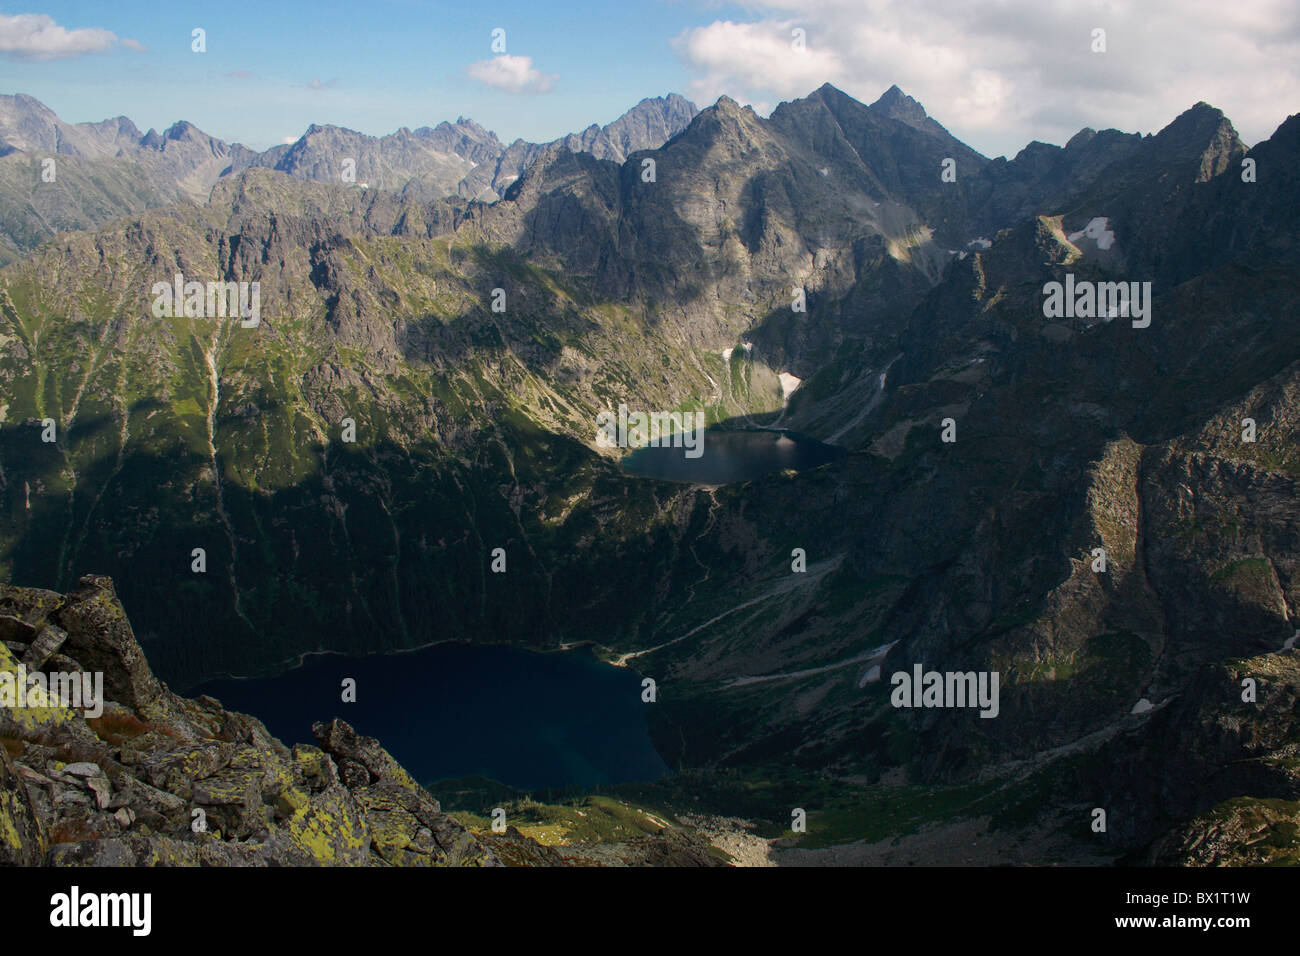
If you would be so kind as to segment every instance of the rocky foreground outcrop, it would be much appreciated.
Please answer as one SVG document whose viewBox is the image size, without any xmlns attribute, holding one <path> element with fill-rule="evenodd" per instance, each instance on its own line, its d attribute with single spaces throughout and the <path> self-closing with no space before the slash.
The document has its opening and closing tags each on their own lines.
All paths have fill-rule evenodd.
<svg viewBox="0 0 1300 956">
<path fill-rule="evenodd" d="M 29 588 L 0 587 L 0 674 L 84 674 L 102 671 L 105 699 L 101 716 L 84 717 L 85 708 L 29 705 L 58 702 L 42 698 L 0 708 L 0 865 L 501 865 L 496 855 L 447 815 L 375 740 L 361 736 L 341 720 L 313 727 L 320 746 L 283 746 L 256 718 L 227 711 L 213 698 L 184 699 L 172 693 L 151 672 L 109 578 L 87 575 L 69 595 Z"/>
</svg>

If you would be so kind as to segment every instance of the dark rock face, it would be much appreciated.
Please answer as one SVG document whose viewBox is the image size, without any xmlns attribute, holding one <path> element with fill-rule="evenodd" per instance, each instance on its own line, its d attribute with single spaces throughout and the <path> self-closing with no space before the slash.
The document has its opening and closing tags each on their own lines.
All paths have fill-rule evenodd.
<svg viewBox="0 0 1300 956">
<path fill-rule="evenodd" d="M 1211 866 L 1216 859 L 1224 863 L 1265 862 L 1269 855 L 1293 860 L 1300 849 L 1293 827 L 1300 786 L 1295 757 L 1298 749 L 1295 729 L 1300 718 L 1300 654 L 1289 652 L 1247 658 L 1225 666 L 1205 666 L 1176 698 L 1168 698 L 1140 732 L 1136 726 L 1109 741 L 1099 752 L 1106 772 L 1101 803 L 1111 807 L 1109 837 L 1115 844 L 1146 848 L 1133 854 L 1145 863 Z M 1252 838 L 1248 834 L 1252 827 L 1273 833 Z M 1249 845 L 1259 839 L 1267 845 L 1252 850 Z"/>
</svg>

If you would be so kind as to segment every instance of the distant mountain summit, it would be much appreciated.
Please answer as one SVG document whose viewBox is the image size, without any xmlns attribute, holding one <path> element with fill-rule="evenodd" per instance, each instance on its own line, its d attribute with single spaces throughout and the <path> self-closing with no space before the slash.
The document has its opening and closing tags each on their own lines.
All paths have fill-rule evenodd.
<svg viewBox="0 0 1300 956">
<path fill-rule="evenodd" d="M 892 85 L 879 99 L 870 105 L 870 109 L 892 119 L 898 120 L 919 130 L 942 133 L 947 132 L 942 126 L 928 116 L 922 105 L 916 100 L 906 94 L 896 85 Z M 835 89 L 828 86 L 824 88 Z"/>
<path fill-rule="evenodd" d="M 141 133 L 129 119 L 119 117 L 91 124 L 67 124 L 36 98 L 24 94 L 0 95 L 0 152 L 7 153 L 15 151 L 44 152 L 81 158 L 113 157 L 123 146 L 138 145 Z"/>
<path fill-rule="evenodd" d="M 593 124 L 579 134 L 570 134 L 559 141 L 575 152 L 588 152 L 599 158 L 621 163 L 633 152 L 655 148 L 686 128 L 698 112 L 694 104 L 675 93 L 664 97 L 644 99 L 617 120 L 603 127 Z"/>
</svg>

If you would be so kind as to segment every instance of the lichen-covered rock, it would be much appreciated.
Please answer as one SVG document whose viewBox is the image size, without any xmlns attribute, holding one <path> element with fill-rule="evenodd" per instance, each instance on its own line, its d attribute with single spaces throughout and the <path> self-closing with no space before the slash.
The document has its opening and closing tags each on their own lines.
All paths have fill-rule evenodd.
<svg viewBox="0 0 1300 956">
<path fill-rule="evenodd" d="M 68 633 L 56 625 L 48 624 L 43 627 L 30 644 L 22 662 L 28 669 L 33 671 L 38 670 L 53 656 L 60 650 L 68 637 Z"/>
<path fill-rule="evenodd" d="M 40 625 L 64 600 L 63 596 L 57 592 L 39 588 L 9 587 L 0 596 L 0 615 L 25 623 L 27 634 L 34 636 Z M 18 638 L 28 643 L 30 639 Z"/>
<path fill-rule="evenodd" d="M 104 694 L 119 703 L 138 709 L 147 707 L 163 694 L 163 687 L 153 674 L 135 637 L 125 612 L 117 598 L 111 578 L 87 574 L 80 579 L 78 588 L 54 612 L 58 622 L 68 634 L 66 645 L 73 656 L 80 660 L 87 670 L 104 672 Z"/>
<path fill-rule="evenodd" d="M 39 863 L 44 853 L 47 836 L 22 780 L 16 772 L 7 753 L 0 746 L 0 866 L 13 865 L 32 865 Z"/>
<path fill-rule="evenodd" d="M 211 741 L 175 749 L 155 751 L 140 765 L 145 777 L 155 786 L 188 798 L 195 781 L 203 779 L 217 772 L 227 765 L 234 751 L 233 745 L 223 741 Z"/>
<path fill-rule="evenodd" d="M 387 862 L 397 865 L 494 865 L 496 860 L 466 829 L 440 812 L 437 801 L 420 789 L 412 789 L 390 781 L 380 781 L 372 785 L 351 790 L 371 825 L 372 842 L 376 853 Z"/>
<path fill-rule="evenodd" d="M 312 796 L 307 806 L 293 814 L 285 826 L 294 844 L 302 849 L 312 860 L 321 865 L 364 865 L 376 862 L 371 856 L 371 843 L 368 823 L 362 810 L 346 789 L 340 785 L 331 787 Z"/>
<path fill-rule="evenodd" d="M 266 832 L 267 822 L 261 787 L 262 777 L 257 773 L 227 770 L 192 784 L 192 800 L 193 806 L 205 808 L 209 824 L 222 832 L 237 839 L 246 839 L 253 834 Z"/>
<path fill-rule="evenodd" d="M 336 719 L 327 723 L 313 724 L 313 732 L 324 751 L 335 757 L 341 768 L 347 765 L 364 769 L 370 778 L 361 785 L 374 781 L 394 781 L 404 787 L 415 788 L 415 783 L 406 772 L 375 739 L 358 735 L 346 722 Z"/>
</svg>

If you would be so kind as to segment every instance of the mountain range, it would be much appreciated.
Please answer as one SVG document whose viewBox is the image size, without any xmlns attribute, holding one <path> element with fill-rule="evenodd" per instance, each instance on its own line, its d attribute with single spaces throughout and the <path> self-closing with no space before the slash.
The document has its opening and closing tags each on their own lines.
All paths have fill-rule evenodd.
<svg viewBox="0 0 1300 956">
<path fill-rule="evenodd" d="M 613 125 L 541 146 L 502 143 L 467 121 L 375 139 L 327 126 L 260 155 L 183 128 L 142 136 L 126 121 L 66 128 L 20 96 L 0 111 L 5 225 L 15 260 L 0 270 L 0 565 L 11 582 L 69 592 L 87 571 L 110 575 L 149 662 L 168 683 L 187 688 L 215 675 L 271 673 L 310 651 L 385 652 L 451 639 L 555 648 L 581 642 L 657 681 L 662 696 L 648 712 L 655 747 L 680 773 L 656 806 L 695 801 L 772 823 L 791 862 L 1233 863 L 1296 860 L 1300 799 L 1294 731 L 1300 692 L 1291 609 L 1300 597 L 1300 336 L 1297 331 L 1300 115 L 1249 149 L 1220 110 L 1198 102 L 1152 136 L 1085 128 L 1060 147 L 1033 142 L 1011 160 L 968 149 L 897 87 L 869 106 L 828 85 L 763 117 L 725 97 L 698 113 L 680 97 L 646 101 Z M 712 487 L 635 478 L 596 439 L 596 415 L 617 406 L 702 412 L 718 427 L 787 429 L 843 448 L 824 466 Z M 196 281 L 260 283 L 260 323 L 155 315 L 152 288 L 178 274 Z M 1000 712 L 896 707 L 889 675 L 924 670 L 1000 674 Z M 1050 284 L 1083 289 L 1123 282 L 1149 291 L 1147 316 L 1046 307 Z M 41 152 L 67 146 L 56 184 L 38 184 Z M 810 807 L 808 834 L 786 834 L 791 806 Z M 358 184 L 337 182 L 332 171 L 355 153 Z M 69 209 L 65 233 L 36 203 Z M 487 572 L 498 547 L 509 572 Z"/>
<path fill-rule="evenodd" d="M 96 123 L 68 124 L 31 96 L 0 94 L 0 264 L 11 260 L 57 232 L 90 228 L 115 217 L 181 201 L 203 204 L 217 181 L 252 167 L 275 169 L 301 179 L 396 190 L 428 200 L 453 195 L 493 202 L 548 145 L 516 140 L 508 145 L 470 119 L 375 137 L 340 127 L 312 125 L 297 141 L 260 152 L 212 137 L 186 121 L 177 122 L 161 133 L 153 129 L 144 134 L 125 116 Z M 554 143 L 621 163 L 631 151 L 657 147 L 686 126 L 698 110 L 678 94 L 644 100 L 612 123 L 565 136 Z M 42 189 L 42 160 L 56 159 L 55 172 L 73 189 Z"/>
</svg>

